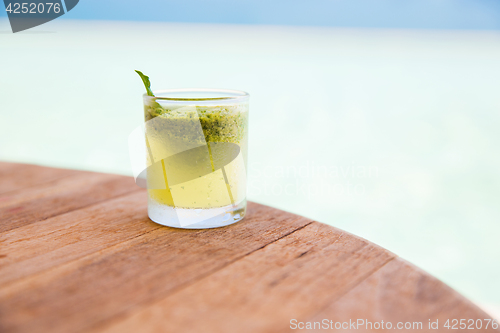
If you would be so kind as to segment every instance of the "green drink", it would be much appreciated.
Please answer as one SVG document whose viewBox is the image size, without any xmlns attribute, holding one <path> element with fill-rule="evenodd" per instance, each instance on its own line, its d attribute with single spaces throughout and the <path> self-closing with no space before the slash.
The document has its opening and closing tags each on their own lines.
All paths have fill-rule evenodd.
<svg viewBox="0 0 500 333">
<path fill-rule="evenodd" d="M 147 170 L 148 208 L 150 218 L 158 223 L 170 226 L 188 228 L 204 228 L 224 226 L 239 221 L 244 217 L 246 208 L 246 175 L 248 132 L 248 94 L 236 91 L 202 89 L 204 90 L 170 90 L 155 92 L 155 96 L 144 95 L 145 129 L 150 165 Z"/>
</svg>

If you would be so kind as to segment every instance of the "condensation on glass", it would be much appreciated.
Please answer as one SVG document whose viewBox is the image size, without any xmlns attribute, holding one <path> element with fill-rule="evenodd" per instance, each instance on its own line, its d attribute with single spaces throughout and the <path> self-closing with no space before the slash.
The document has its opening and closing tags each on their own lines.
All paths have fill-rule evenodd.
<svg viewBox="0 0 500 333">
<path fill-rule="evenodd" d="M 129 138 L 130 155 L 137 185 L 147 188 L 148 194 L 148 214 L 152 221 L 164 225 L 181 228 L 209 228 L 225 226 L 237 222 L 245 216 L 246 208 L 246 182 L 248 132 L 248 94 L 240 91 L 207 89 L 175 89 L 154 92 L 155 97 L 144 95 L 145 124 L 133 131 Z"/>
</svg>

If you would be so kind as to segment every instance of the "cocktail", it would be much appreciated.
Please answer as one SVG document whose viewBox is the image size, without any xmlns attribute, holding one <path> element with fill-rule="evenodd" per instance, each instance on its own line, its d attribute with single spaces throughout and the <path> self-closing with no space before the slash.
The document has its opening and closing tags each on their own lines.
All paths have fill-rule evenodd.
<svg viewBox="0 0 500 333">
<path fill-rule="evenodd" d="M 145 137 L 147 167 L 144 173 L 148 192 L 148 214 L 153 221 L 168 226 L 186 228 L 207 228 L 224 226 L 237 222 L 244 217 L 246 209 L 246 177 L 248 130 L 248 94 L 240 91 L 209 89 L 173 89 L 152 92 L 144 95 Z"/>
</svg>

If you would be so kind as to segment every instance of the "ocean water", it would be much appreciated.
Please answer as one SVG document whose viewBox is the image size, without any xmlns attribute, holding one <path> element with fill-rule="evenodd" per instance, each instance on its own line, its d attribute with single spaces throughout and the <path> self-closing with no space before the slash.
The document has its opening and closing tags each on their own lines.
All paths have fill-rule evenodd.
<svg viewBox="0 0 500 333">
<path fill-rule="evenodd" d="M 0 27 L 0 159 L 46 165 L 131 175 L 127 143 L 128 134 L 142 122 L 142 83 L 133 70 L 138 69 L 150 76 L 154 89 L 195 87 L 226 88 L 244 90 L 250 92 L 249 199 L 309 217 L 359 235 L 388 249 L 434 275 L 492 313 L 500 309 L 500 130 L 500 31 L 354 29 L 269 26 L 147 23 L 58 20 L 23 33 L 11 34 L 7 20 L 1 19 Z"/>
</svg>

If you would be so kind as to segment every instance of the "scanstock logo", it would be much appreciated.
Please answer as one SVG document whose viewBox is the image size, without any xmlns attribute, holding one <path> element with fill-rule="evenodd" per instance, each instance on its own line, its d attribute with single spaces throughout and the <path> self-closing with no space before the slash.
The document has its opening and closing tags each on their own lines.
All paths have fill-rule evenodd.
<svg viewBox="0 0 500 333">
<path fill-rule="evenodd" d="M 40 25 L 55 19 L 63 15 L 71 10 L 78 4 L 79 0 L 48 0 L 44 1 L 40 0 L 28 0 L 25 2 L 17 0 L 3 0 L 13 33 L 29 29 Z"/>
</svg>

